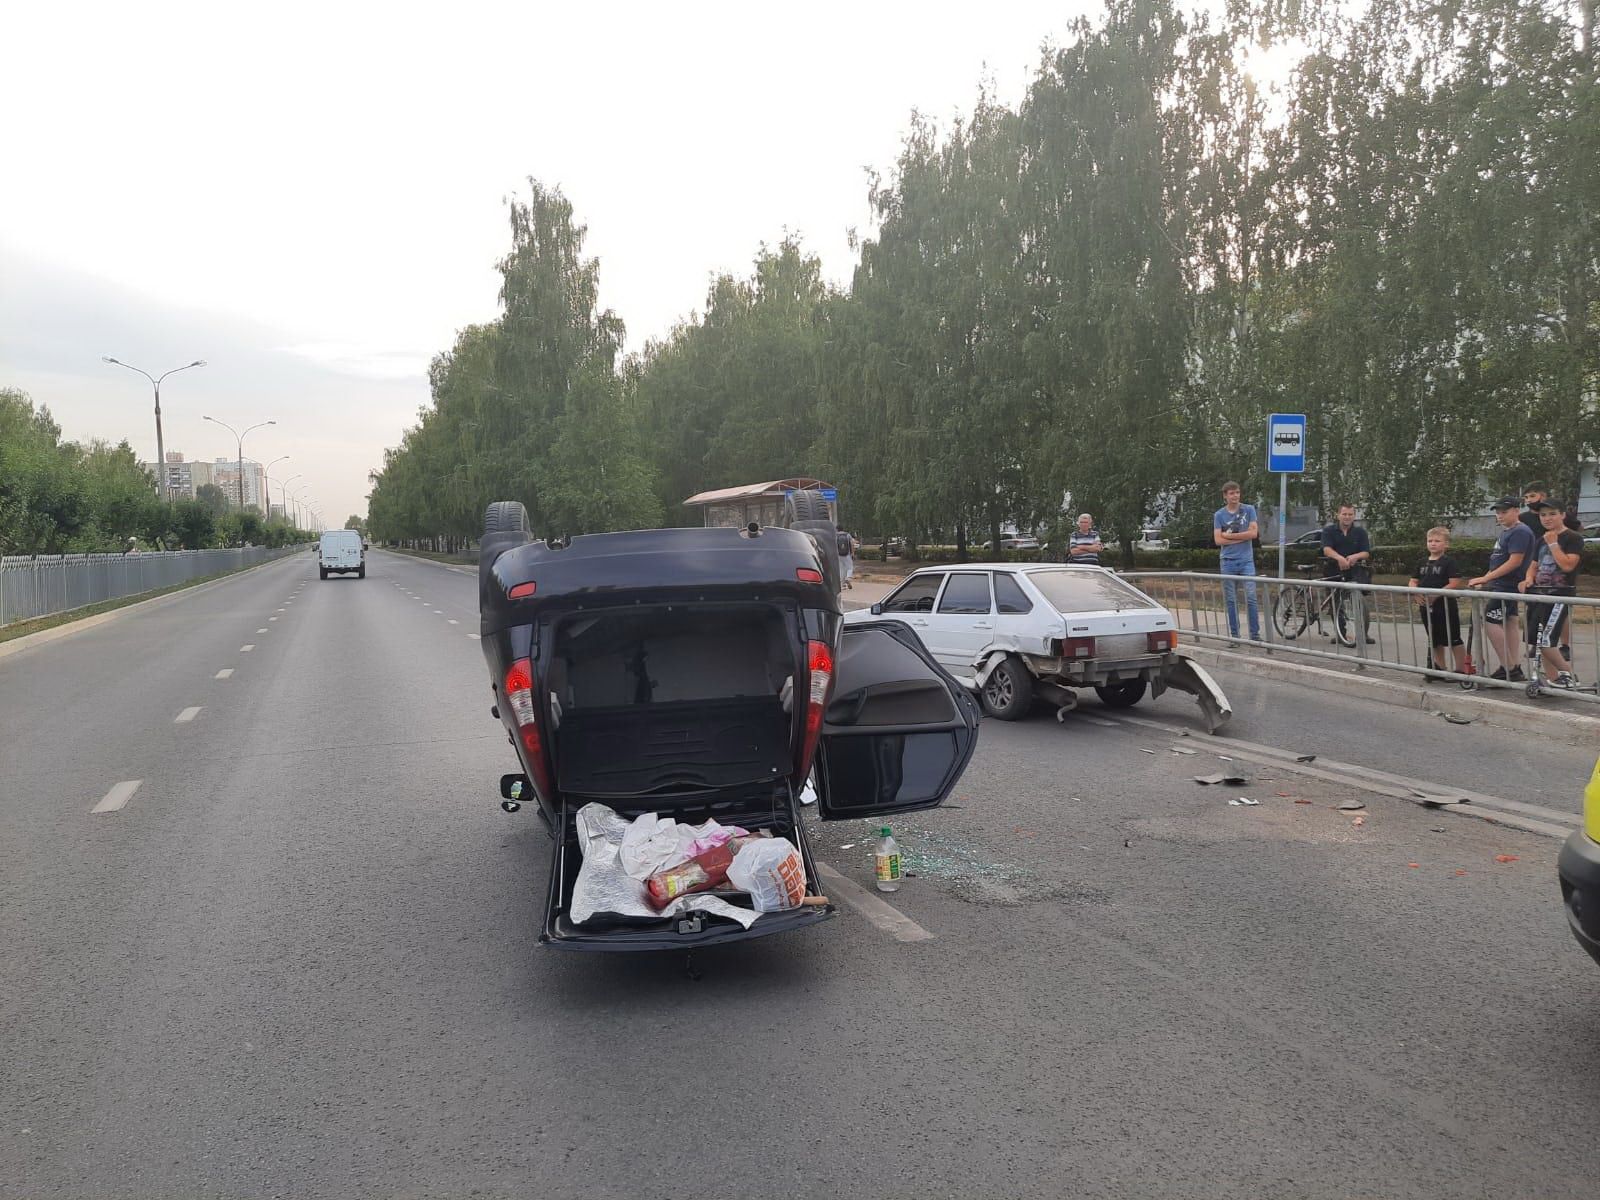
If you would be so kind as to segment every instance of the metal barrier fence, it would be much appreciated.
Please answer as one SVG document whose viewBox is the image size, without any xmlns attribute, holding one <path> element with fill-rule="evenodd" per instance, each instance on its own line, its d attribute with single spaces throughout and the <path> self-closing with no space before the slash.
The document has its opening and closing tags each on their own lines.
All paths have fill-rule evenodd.
<svg viewBox="0 0 1600 1200">
<path fill-rule="evenodd" d="M 126 554 L 91 554 L 44 556 L 11 556 L 0 558 L 0 626 L 164 588 L 200 577 L 280 558 L 303 548 L 298 546 L 275 549 L 259 547 Z"/>
<path fill-rule="evenodd" d="M 1297 577 L 1233 576 L 1188 572 L 1132 571 L 1120 575 L 1173 611 L 1184 637 L 1232 645 L 1251 644 L 1250 593 L 1255 594 L 1257 640 L 1265 650 L 1418 674 L 1459 683 L 1464 689 L 1499 688 L 1600 703 L 1600 599 L 1473 590 L 1416 588 Z M 1558 661 L 1540 660 L 1538 641 L 1548 634 L 1552 619 L 1565 620 L 1554 639 Z M 1578 686 L 1557 688 L 1547 682 L 1558 667 L 1571 674 Z M 1444 642 L 1441 667 L 1432 661 L 1433 642 Z M 1456 600 L 1456 619 L 1437 601 Z M 1460 655 L 1450 646 L 1459 629 Z M 1494 671 L 1504 668 L 1506 679 L 1491 678 Z M 1533 635 L 1528 634 L 1530 615 L 1536 621 Z M 1571 659 L 1560 656 L 1564 645 Z"/>
</svg>

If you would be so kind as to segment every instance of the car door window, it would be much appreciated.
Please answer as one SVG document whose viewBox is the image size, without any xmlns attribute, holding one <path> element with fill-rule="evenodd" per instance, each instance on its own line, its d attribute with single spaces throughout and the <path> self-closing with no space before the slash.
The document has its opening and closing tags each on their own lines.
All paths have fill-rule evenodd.
<svg viewBox="0 0 1600 1200">
<path fill-rule="evenodd" d="M 915 576 L 883 602 L 882 611 L 886 613 L 928 613 L 933 611 L 934 601 L 944 577 L 941 573 Z"/>
<path fill-rule="evenodd" d="M 987 573 L 952 573 L 939 601 L 938 612 L 942 614 L 975 615 L 987 615 L 991 610 L 989 577 Z"/>
<path fill-rule="evenodd" d="M 1001 614 L 1025 614 L 1031 612 L 1033 604 L 1010 574 L 995 573 L 993 583 L 997 612 Z"/>
</svg>

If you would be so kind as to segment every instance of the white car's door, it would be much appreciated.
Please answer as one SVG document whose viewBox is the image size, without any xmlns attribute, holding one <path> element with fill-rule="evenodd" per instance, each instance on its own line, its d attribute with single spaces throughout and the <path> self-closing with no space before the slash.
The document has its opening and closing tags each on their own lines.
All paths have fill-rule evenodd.
<svg viewBox="0 0 1600 1200">
<path fill-rule="evenodd" d="M 948 576 L 933 613 L 928 616 L 924 641 L 937 661 L 959 679 L 969 682 L 974 674 L 974 659 L 994 638 L 994 620 L 990 575 L 987 571 L 952 571 Z"/>
<path fill-rule="evenodd" d="M 932 617 L 936 598 L 944 581 L 944 572 L 936 572 L 914 575 L 887 597 L 876 609 L 883 615 L 903 621 L 912 628 L 924 645 L 932 652 L 932 646 L 928 638 L 930 621 Z"/>
</svg>

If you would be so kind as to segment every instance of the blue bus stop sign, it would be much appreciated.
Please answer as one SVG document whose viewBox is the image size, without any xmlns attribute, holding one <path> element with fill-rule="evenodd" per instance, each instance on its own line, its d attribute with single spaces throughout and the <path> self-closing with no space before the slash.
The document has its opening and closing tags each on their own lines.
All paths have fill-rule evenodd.
<svg viewBox="0 0 1600 1200">
<path fill-rule="evenodd" d="M 1267 467 L 1271 473 L 1301 473 L 1305 472 L 1306 446 L 1306 417 L 1302 414 L 1271 414 L 1269 418 Z"/>
</svg>

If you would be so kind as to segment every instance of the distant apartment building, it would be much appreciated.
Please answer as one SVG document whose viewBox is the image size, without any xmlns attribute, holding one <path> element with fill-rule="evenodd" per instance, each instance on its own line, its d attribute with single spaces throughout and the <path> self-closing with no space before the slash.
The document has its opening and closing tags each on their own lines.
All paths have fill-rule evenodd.
<svg viewBox="0 0 1600 1200">
<path fill-rule="evenodd" d="M 236 459 L 217 458 L 213 461 L 187 461 L 182 452 L 168 451 L 163 469 L 158 473 L 154 463 L 142 463 L 143 468 L 163 479 L 168 499 L 195 498 L 200 487 L 214 485 L 220 488 L 230 508 L 239 505 L 239 465 Z M 244 505 L 265 512 L 266 481 L 262 465 L 247 460 L 244 464 Z"/>
<path fill-rule="evenodd" d="M 265 512 L 267 507 L 265 493 L 265 472 L 261 464 L 246 460 L 243 465 L 243 503 L 246 508 L 253 508 L 259 512 Z M 209 465 L 215 483 L 222 491 L 231 506 L 239 505 L 240 487 L 239 463 L 237 459 L 219 458 Z"/>
<path fill-rule="evenodd" d="M 186 461 L 184 453 L 177 451 L 167 451 L 165 465 L 158 471 L 155 463 L 141 463 L 142 467 L 153 475 L 158 475 L 165 484 L 166 495 L 171 499 L 194 498 L 199 487 L 215 482 L 213 475 L 213 464 L 199 461 Z"/>
</svg>

